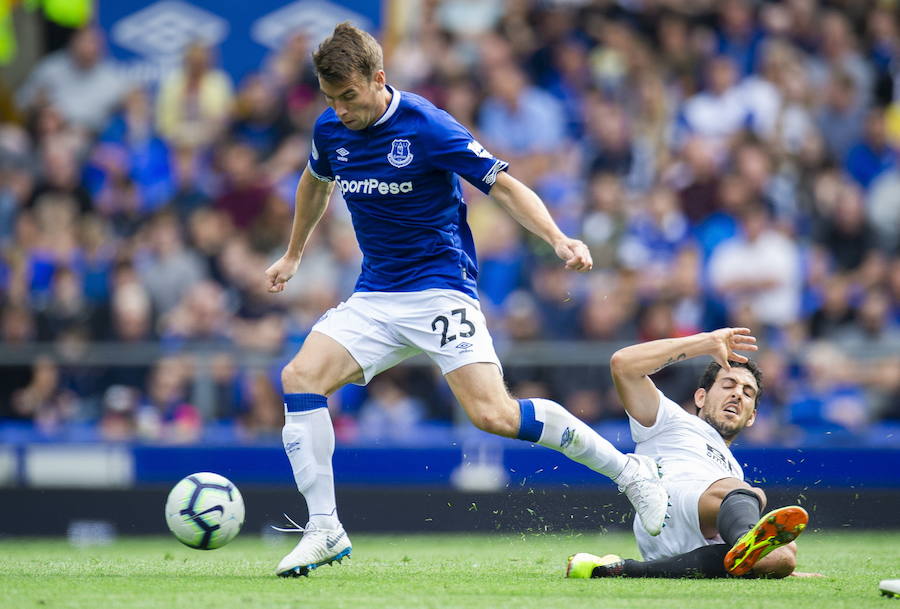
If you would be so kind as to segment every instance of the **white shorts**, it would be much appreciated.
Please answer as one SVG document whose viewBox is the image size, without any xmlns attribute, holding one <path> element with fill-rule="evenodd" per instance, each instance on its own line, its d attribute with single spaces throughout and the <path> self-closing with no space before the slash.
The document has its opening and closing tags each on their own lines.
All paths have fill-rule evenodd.
<svg viewBox="0 0 900 609">
<path fill-rule="evenodd" d="M 688 479 L 681 478 L 667 481 L 663 475 L 663 483 L 670 497 L 669 519 L 659 535 L 654 537 L 649 535 L 643 528 L 636 515 L 633 528 L 637 543 L 644 560 L 651 560 L 679 555 L 703 546 L 724 542 L 720 535 L 710 539 L 705 538 L 700 530 L 699 513 L 699 500 L 704 491 L 720 478 Z"/>
<path fill-rule="evenodd" d="M 346 301 L 325 313 L 311 329 L 329 336 L 345 347 L 364 372 L 362 385 L 367 384 L 374 376 L 419 353 L 424 353 L 436 363 L 444 375 L 464 365 L 482 362 L 494 363 L 502 369 L 478 301 L 458 291 L 441 289 L 430 289 L 417 292 L 356 292 Z"/>
</svg>

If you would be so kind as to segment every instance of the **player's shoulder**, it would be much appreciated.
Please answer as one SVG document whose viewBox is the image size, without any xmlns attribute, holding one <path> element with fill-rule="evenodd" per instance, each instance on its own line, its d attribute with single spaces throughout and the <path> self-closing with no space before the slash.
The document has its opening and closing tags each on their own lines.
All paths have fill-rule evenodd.
<svg viewBox="0 0 900 609">
<path fill-rule="evenodd" d="M 664 394 L 661 390 L 657 389 L 660 398 L 659 405 L 659 412 L 665 414 L 665 420 L 670 422 L 679 421 L 687 421 L 692 423 L 694 419 L 699 420 L 695 415 L 690 413 L 682 406 Z"/>
<path fill-rule="evenodd" d="M 400 109 L 412 114 L 429 114 L 439 110 L 430 100 L 422 96 L 412 92 L 404 90 L 397 90 L 400 96 Z"/>
<path fill-rule="evenodd" d="M 399 109 L 404 122 L 414 122 L 425 128 L 438 128 L 443 125 L 454 125 L 458 122 L 447 112 L 439 108 L 426 98 L 414 93 L 406 91 L 400 91 L 400 100 Z"/>
</svg>

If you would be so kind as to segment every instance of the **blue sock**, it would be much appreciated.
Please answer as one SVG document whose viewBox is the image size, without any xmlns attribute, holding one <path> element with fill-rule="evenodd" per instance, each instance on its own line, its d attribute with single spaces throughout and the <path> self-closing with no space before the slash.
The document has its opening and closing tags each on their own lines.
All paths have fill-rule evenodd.
<svg viewBox="0 0 900 609">
<path fill-rule="evenodd" d="M 284 393 L 284 404 L 287 412 L 292 413 L 304 412 L 321 408 L 327 408 L 327 399 L 325 395 L 310 393 Z"/>
<path fill-rule="evenodd" d="M 520 426 L 517 438 L 523 440 L 536 443 L 540 440 L 544 427 L 544 423 L 536 419 L 535 414 L 535 408 L 531 399 L 519 399 L 518 401 L 520 408 Z"/>
</svg>

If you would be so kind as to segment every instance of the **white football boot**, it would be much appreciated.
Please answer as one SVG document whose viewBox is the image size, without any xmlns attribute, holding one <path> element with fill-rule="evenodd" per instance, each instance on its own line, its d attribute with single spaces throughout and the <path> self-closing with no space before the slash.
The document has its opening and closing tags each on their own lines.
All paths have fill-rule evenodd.
<svg viewBox="0 0 900 609">
<path fill-rule="evenodd" d="M 342 525 L 338 524 L 336 528 L 327 529 L 318 527 L 310 522 L 304 527 L 300 527 L 295 522 L 285 515 L 288 520 L 296 527 L 291 529 L 272 527 L 276 530 L 283 532 L 301 532 L 303 536 L 294 549 L 281 560 L 276 569 L 276 575 L 283 577 L 293 577 L 308 576 L 309 571 L 326 564 L 330 565 L 335 561 L 339 563 L 345 558 L 349 558 L 352 551 L 351 542 Z"/>
<path fill-rule="evenodd" d="M 652 536 L 659 535 L 668 517 L 669 496 L 660 479 L 662 475 L 659 465 L 651 458 L 643 455 L 627 454 L 628 460 L 633 460 L 614 481 L 617 483 L 619 491 L 624 493 L 635 509 L 645 530 Z"/>
</svg>

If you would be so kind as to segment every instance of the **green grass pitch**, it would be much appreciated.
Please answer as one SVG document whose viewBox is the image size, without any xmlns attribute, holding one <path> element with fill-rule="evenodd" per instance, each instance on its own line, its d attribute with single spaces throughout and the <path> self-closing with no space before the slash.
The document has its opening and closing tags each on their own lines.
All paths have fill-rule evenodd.
<svg viewBox="0 0 900 609">
<path fill-rule="evenodd" d="M 272 576 L 272 568 L 297 539 L 289 535 L 269 543 L 246 533 L 223 549 L 206 552 L 187 549 L 172 538 L 125 538 L 110 545 L 75 549 L 64 540 L 7 539 L 0 541 L 0 606 L 4 609 L 37 608 L 249 609 L 259 607 L 296 608 L 516 608 L 714 608 L 729 607 L 792 608 L 900 608 L 900 601 L 879 597 L 878 580 L 900 577 L 900 532 L 810 531 L 800 539 L 799 570 L 824 572 L 824 579 L 790 579 L 781 581 L 695 580 L 567 580 L 563 577 L 566 557 L 575 551 L 612 552 L 635 558 L 637 547 L 629 534 L 477 535 L 353 535 L 353 559 L 337 566 L 317 568 L 309 578 L 283 579 Z"/>
</svg>

